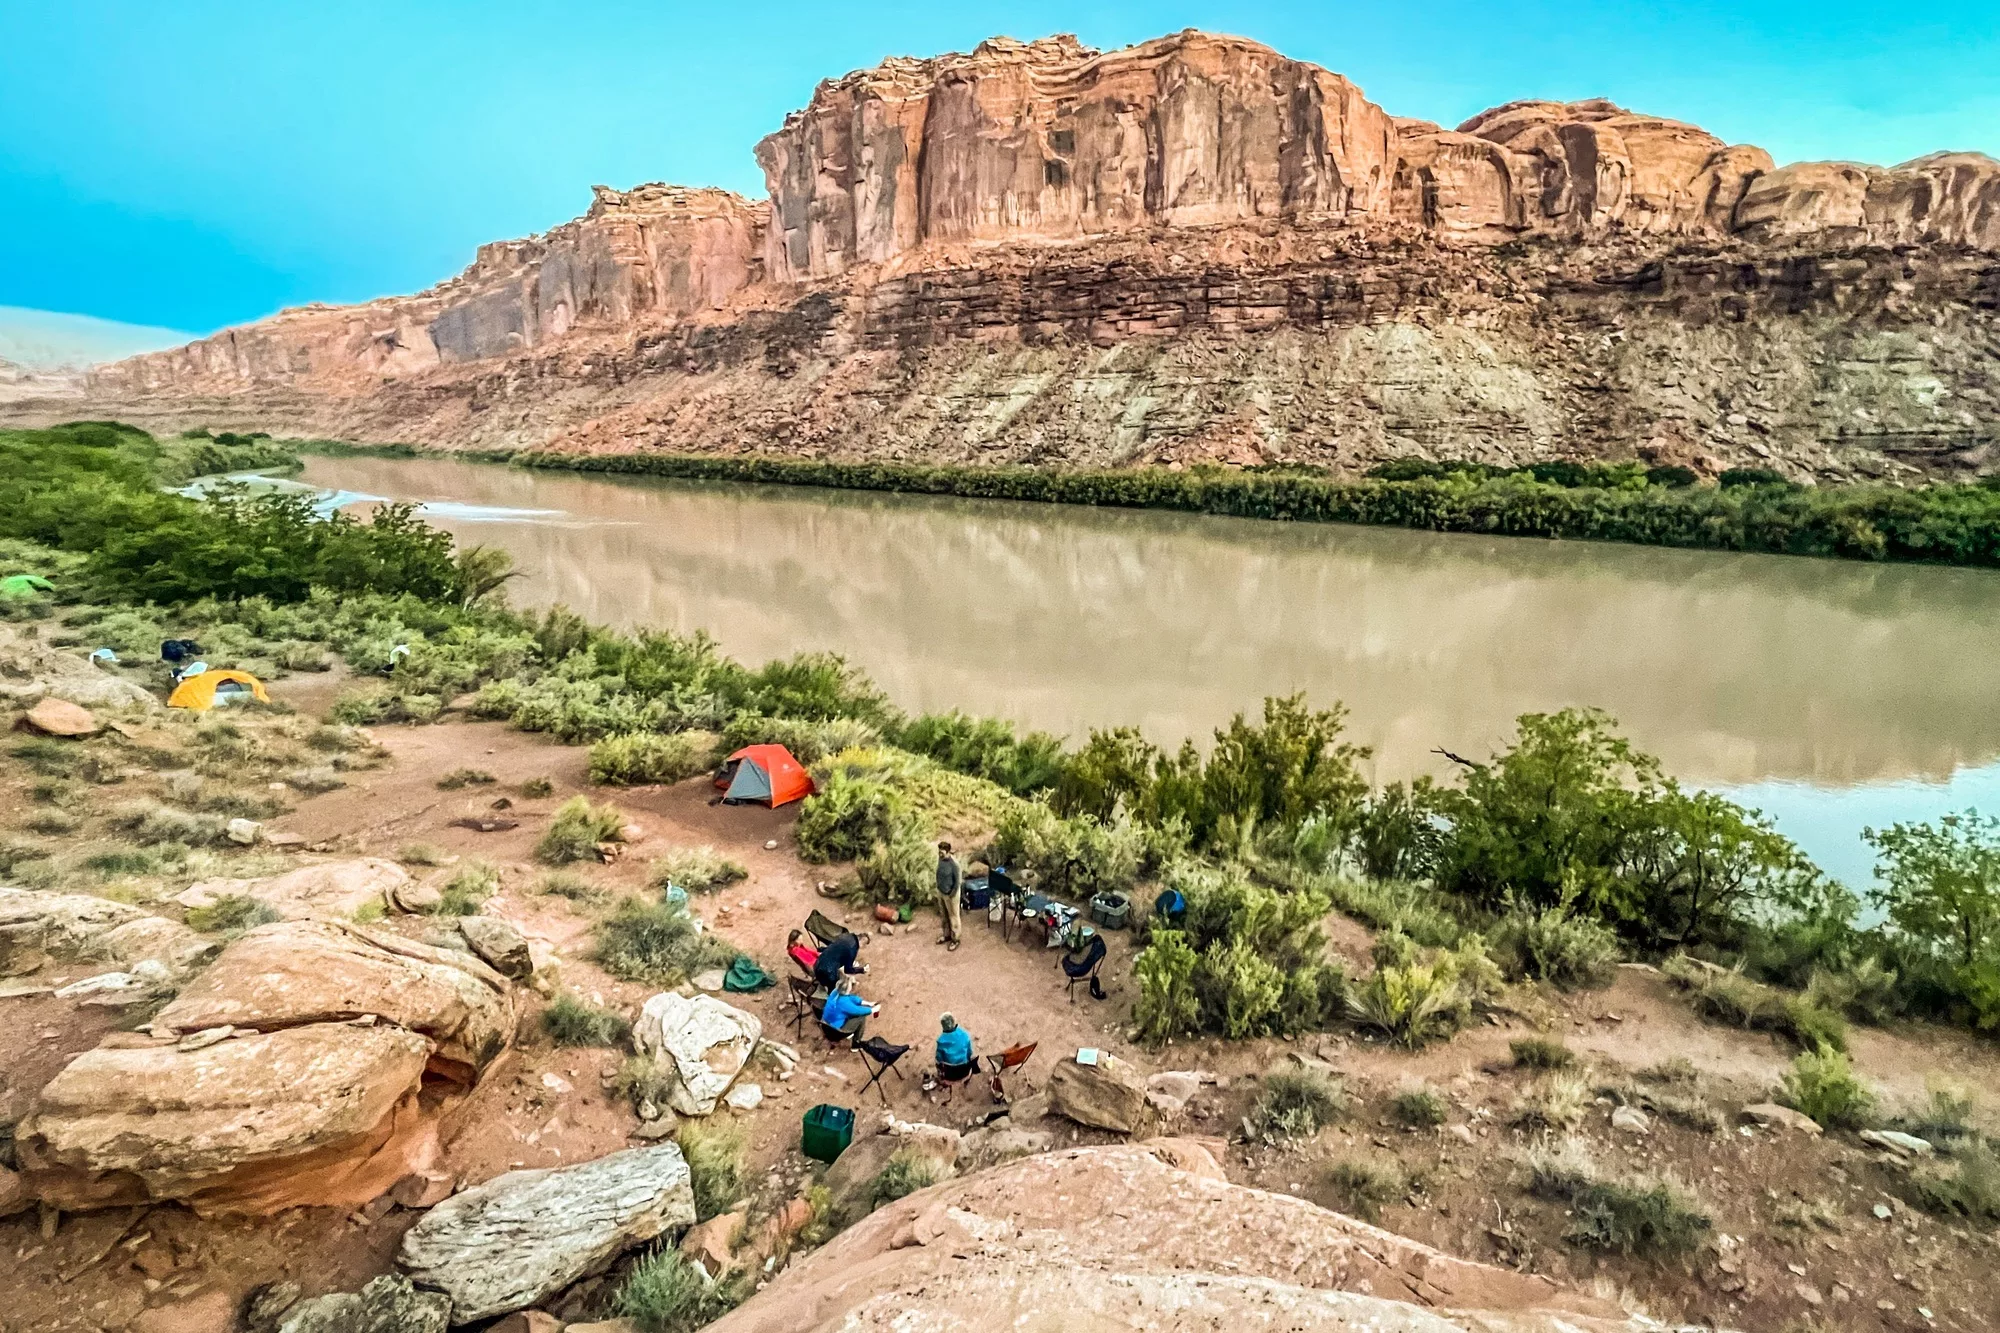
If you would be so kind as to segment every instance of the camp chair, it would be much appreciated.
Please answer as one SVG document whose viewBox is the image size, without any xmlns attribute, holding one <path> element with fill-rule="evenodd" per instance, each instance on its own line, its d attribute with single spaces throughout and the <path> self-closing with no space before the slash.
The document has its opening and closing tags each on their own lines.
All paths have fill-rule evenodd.
<svg viewBox="0 0 2000 1333">
<path fill-rule="evenodd" d="M 954 1090 L 964 1085 L 978 1069 L 978 1061 L 976 1058 L 963 1064 L 947 1064 L 939 1061 L 935 1068 L 935 1076 L 948 1104 Z"/>
<path fill-rule="evenodd" d="M 1068 981 L 1067 992 L 1070 1003 L 1074 1004 L 1074 990 L 1077 984 L 1088 981 L 1091 995 L 1099 999 L 1105 998 L 1097 975 L 1108 952 L 1102 934 L 1092 932 L 1084 943 L 1067 951 L 1060 960 L 1062 970 Z"/>
<path fill-rule="evenodd" d="M 881 1075 L 893 1069 L 899 1059 L 913 1048 L 908 1045 L 897 1045 L 879 1037 L 868 1037 L 855 1044 L 854 1048 L 871 1075 L 856 1095 L 863 1098 L 869 1087 L 875 1087 L 885 1106 L 889 1104 L 886 1091 L 880 1084 Z M 895 1070 L 900 1081 L 903 1077 L 901 1070 Z"/>
<path fill-rule="evenodd" d="M 794 1010 L 793 1023 L 795 1036 L 801 1033 L 804 1020 L 809 1016 L 816 1019 L 824 1004 L 826 995 L 811 976 L 787 978 L 787 1000 Z"/>
<path fill-rule="evenodd" d="M 815 909 L 808 918 L 804 928 L 823 946 L 844 934 L 849 933 L 847 928 Z"/>
<path fill-rule="evenodd" d="M 789 932 L 786 950 L 787 955 L 799 966 L 808 977 L 812 976 L 819 951 L 803 942 L 806 931 L 795 928 Z"/>
<path fill-rule="evenodd" d="M 827 1024 L 821 1017 L 814 1017 L 822 1039 L 826 1042 L 828 1053 L 850 1046 L 852 1039 L 850 1034 Z"/>
<path fill-rule="evenodd" d="M 1004 1103 L 1008 1100 L 1002 1079 L 1010 1071 L 1024 1066 L 1038 1048 L 1038 1043 L 1031 1042 L 1010 1047 L 997 1054 L 985 1057 L 992 1074 L 991 1088 L 995 1100 Z"/>
</svg>

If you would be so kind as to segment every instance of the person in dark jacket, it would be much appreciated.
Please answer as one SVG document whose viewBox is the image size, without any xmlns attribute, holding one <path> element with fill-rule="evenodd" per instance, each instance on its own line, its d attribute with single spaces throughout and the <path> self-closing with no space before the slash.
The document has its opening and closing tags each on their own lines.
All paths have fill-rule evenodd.
<svg viewBox="0 0 2000 1333">
<path fill-rule="evenodd" d="M 843 976 L 855 976 L 867 974 L 868 968 L 858 962 L 858 954 L 867 937 L 849 931 L 837 937 L 822 948 L 815 961 L 813 970 L 815 982 L 831 991 L 835 989 Z"/>
<path fill-rule="evenodd" d="M 952 854 L 951 843 L 942 840 L 938 845 L 939 855 L 936 878 L 939 907 L 943 921 L 943 932 L 938 941 L 946 945 L 949 950 L 956 950 L 960 945 L 962 869 Z"/>
</svg>

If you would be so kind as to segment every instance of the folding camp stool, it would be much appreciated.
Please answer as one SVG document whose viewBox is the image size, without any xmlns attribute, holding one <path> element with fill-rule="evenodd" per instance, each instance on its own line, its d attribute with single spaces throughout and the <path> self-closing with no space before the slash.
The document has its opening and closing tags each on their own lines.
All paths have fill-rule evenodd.
<svg viewBox="0 0 2000 1333">
<path fill-rule="evenodd" d="M 854 1049 L 871 1075 L 856 1095 L 863 1098 L 868 1088 L 874 1087 L 882 1098 L 885 1108 L 889 1103 L 885 1089 L 880 1084 L 881 1075 L 892 1070 L 900 1058 L 913 1048 L 908 1045 L 897 1045 L 879 1037 L 867 1037 L 854 1045 Z M 900 1082 L 903 1076 L 898 1068 L 896 1072 Z"/>
</svg>

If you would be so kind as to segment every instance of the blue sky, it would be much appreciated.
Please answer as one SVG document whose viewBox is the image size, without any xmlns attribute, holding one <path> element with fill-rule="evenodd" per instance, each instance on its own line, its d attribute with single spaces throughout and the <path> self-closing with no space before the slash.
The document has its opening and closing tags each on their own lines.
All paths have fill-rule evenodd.
<svg viewBox="0 0 2000 1333">
<path fill-rule="evenodd" d="M 1601 95 L 1770 149 L 1780 161 L 1828 157 L 1891 163 L 1944 147 L 2000 154 L 2000 5 L 1993 0 L 1937 0 L 1907 9 L 1875 0 L 1568 0 L 1564 3 L 1235 2 L 802 5 L 776 0 L 750 5 L 500 0 L 237 0 L 0 0 L 0 303 L 205 331 L 309 300 L 344 302 L 421 288 L 462 268 L 479 242 L 541 230 L 583 211 L 591 184 L 661 180 L 763 191 L 750 149 L 824 78 L 894 55 L 965 49 L 994 32 L 1025 38 L 1065 30 L 1106 48 L 1190 26 L 1245 35 L 1349 75 L 1390 112 L 1453 123 L 1502 100 Z"/>
</svg>

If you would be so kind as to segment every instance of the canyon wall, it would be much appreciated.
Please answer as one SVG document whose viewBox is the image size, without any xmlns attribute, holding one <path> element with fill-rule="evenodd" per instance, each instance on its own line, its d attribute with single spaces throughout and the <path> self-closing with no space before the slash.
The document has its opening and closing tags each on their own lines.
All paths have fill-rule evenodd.
<svg viewBox="0 0 2000 1333">
<path fill-rule="evenodd" d="M 1650 453 L 1711 465 L 1760 460 L 1822 478 L 1984 468 L 2000 435 L 2000 163 L 1979 154 L 1938 154 L 1890 169 L 1832 162 L 1777 167 L 1763 151 L 1605 101 L 1508 103 L 1450 129 L 1385 113 L 1343 77 L 1243 40 L 1189 32 L 1102 54 L 1065 36 L 882 64 L 826 83 L 757 148 L 770 200 L 659 185 L 598 193 L 587 215 L 539 237 L 484 246 L 466 273 L 427 292 L 350 307 L 309 307 L 95 372 L 85 395 L 91 409 L 159 424 L 210 424 L 453 447 L 740 449 L 1049 463 L 1296 459 L 1350 467 L 1402 452 L 1516 459 Z M 75 400 L 0 407 L 13 420 L 78 415 Z"/>
</svg>

